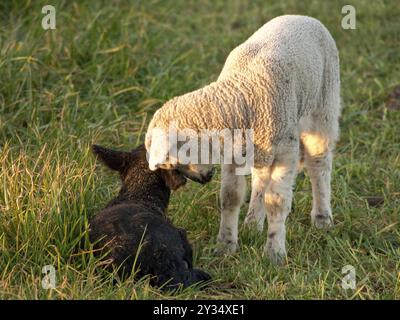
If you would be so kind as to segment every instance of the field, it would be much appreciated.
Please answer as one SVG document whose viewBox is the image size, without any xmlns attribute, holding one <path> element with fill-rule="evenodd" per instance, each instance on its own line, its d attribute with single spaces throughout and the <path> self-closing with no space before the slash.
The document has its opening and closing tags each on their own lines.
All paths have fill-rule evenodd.
<svg viewBox="0 0 400 320">
<path fill-rule="evenodd" d="M 154 1 L 53 1 L 56 8 L 57 30 L 43 30 L 41 8 L 48 2 L 1 0 L 0 9 L 0 299 L 349 299 L 400 299 L 400 102 L 394 94 L 390 104 L 386 103 L 388 97 L 400 83 L 400 8 L 397 1 L 349 1 L 356 8 L 357 25 L 355 31 L 341 28 L 342 8 L 348 1 L 210 1 Z M 169 99 L 200 87 L 216 79 L 229 52 L 268 20 L 276 16 L 289 13 L 313 16 L 325 24 L 335 39 L 340 52 L 343 108 L 341 120 L 341 137 L 335 152 L 332 203 L 335 221 L 334 229 L 322 231 L 312 228 L 309 213 L 311 209 L 311 187 L 307 174 L 300 174 L 296 182 L 293 208 L 287 223 L 288 261 L 284 267 L 273 266 L 262 254 L 266 235 L 240 228 L 240 251 L 231 257 L 213 257 L 219 221 L 219 174 L 209 185 L 201 186 L 192 182 L 173 195 L 169 213 L 176 225 L 186 228 L 195 253 L 195 265 L 207 270 L 214 278 L 212 286 L 205 290 L 191 288 L 172 294 L 165 294 L 149 286 L 147 278 L 136 282 L 131 278 L 113 285 L 114 275 L 102 271 L 102 262 L 95 258 L 87 240 L 84 249 L 79 249 L 78 243 L 87 237 L 87 220 L 117 193 L 119 186 L 118 177 L 96 162 L 89 149 L 92 143 L 128 150 L 140 144 L 153 112 Z M 56 289 L 46 290 L 41 287 L 42 269 L 47 264 L 56 268 Z M 352 265 L 356 274 L 356 288 L 342 289 L 342 267 Z M 247 206 L 240 212 L 243 220 Z"/>
</svg>

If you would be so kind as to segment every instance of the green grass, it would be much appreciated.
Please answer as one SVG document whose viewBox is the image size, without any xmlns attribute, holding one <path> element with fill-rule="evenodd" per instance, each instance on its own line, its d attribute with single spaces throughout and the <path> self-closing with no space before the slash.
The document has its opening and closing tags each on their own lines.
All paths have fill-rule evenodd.
<svg viewBox="0 0 400 320">
<path fill-rule="evenodd" d="M 0 223 L 0 299 L 123 299 L 172 298 L 317 299 L 400 299 L 400 110 L 388 110 L 383 102 L 393 87 L 400 84 L 400 10 L 397 1 L 350 1 L 357 10 L 357 30 L 341 29 L 341 8 L 349 1 L 207 1 L 53 1 L 57 9 L 57 30 L 44 31 L 41 27 L 41 9 L 48 1 L 20 1 L 2 0 L 0 6 Z M 166 295 L 149 286 L 146 279 L 136 282 L 131 279 L 113 286 L 112 275 L 101 271 L 101 261 L 94 258 L 89 246 L 84 250 L 77 250 L 77 244 L 85 235 L 88 219 L 116 194 L 119 185 L 118 177 L 96 164 L 89 147 L 93 143 L 129 150 L 141 142 L 152 113 L 168 99 L 205 85 L 217 77 L 229 52 L 269 19 L 285 13 L 307 14 L 321 20 L 331 32 L 340 50 L 343 106 L 340 140 L 337 147 L 333 175 L 333 208 L 336 226 L 328 231 L 318 231 L 310 227 L 311 196 L 309 179 L 297 178 L 294 208 L 287 222 L 288 264 L 283 267 L 274 267 L 262 254 L 266 235 L 240 230 L 240 251 L 232 257 L 215 258 L 212 254 L 219 222 L 218 177 L 206 187 L 191 183 L 173 196 L 169 212 L 172 219 L 178 226 L 186 228 L 195 250 L 195 264 L 211 273 L 216 283 L 205 291 L 188 289 L 173 295 Z M 53 264 L 57 271 L 57 289 L 44 291 L 41 286 L 41 267 Z M 341 289 L 342 267 L 349 264 L 356 268 L 357 290 Z M 374 208 L 365 200 L 371 196 L 383 197 L 383 204 Z"/>
</svg>

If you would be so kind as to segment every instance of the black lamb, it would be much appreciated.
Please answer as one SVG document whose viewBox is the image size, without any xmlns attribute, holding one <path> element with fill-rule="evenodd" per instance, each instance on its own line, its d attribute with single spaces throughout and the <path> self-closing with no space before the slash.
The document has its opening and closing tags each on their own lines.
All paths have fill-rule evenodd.
<svg viewBox="0 0 400 320">
<path fill-rule="evenodd" d="M 119 172 L 122 182 L 122 186 L 117 197 L 110 201 L 106 207 L 89 221 L 89 238 L 98 252 L 108 252 L 107 259 L 111 262 L 110 266 L 119 268 L 119 274 L 123 277 L 131 274 L 133 268 L 137 269 L 136 277 L 140 278 L 146 275 L 151 275 L 150 284 L 168 290 L 175 289 L 181 285 L 186 287 L 196 283 L 207 281 L 211 279 L 209 275 L 203 271 L 193 268 L 192 261 L 192 249 L 187 239 L 185 230 L 175 227 L 166 216 L 166 212 L 170 196 L 171 190 L 175 190 L 186 183 L 186 178 L 176 170 L 165 170 L 159 169 L 153 172 L 149 169 L 144 145 L 140 146 L 131 152 L 117 151 L 95 145 L 91 146 L 95 155 L 111 169 Z"/>
</svg>

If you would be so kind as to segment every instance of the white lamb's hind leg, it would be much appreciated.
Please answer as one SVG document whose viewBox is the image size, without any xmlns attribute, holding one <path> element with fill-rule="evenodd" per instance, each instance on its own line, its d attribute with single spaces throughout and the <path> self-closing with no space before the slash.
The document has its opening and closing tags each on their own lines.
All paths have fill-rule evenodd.
<svg viewBox="0 0 400 320">
<path fill-rule="evenodd" d="M 311 180 L 313 197 L 313 204 L 311 214 L 312 223 L 318 228 L 322 228 L 327 227 L 333 224 L 332 210 L 330 205 L 331 193 L 331 182 L 332 160 L 332 153 L 329 139 L 325 137 L 320 133 L 310 133 L 302 132 L 302 142 L 305 148 L 305 165 Z"/>
<path fill-rule="evenodd" d="M 281 265 L 286 257 L 286 250 L 285 246 L 286 236 L 285 221 L 291 210 L 293 191 L 293 183 L 297 172 L 298 152 L 290 152 L 288 153 L 277 157 L 272 168 L 271 177 L 271 182 L 266 191 L 265 198 L 265 203 L 267 212 L 268 228 L 268 237 L 265 247 L 265 251 L 272 262 Z"/>
<path fill-rule="evenodd" d="M 218 246 L 215 253 L 220 254 L 226 253 L 230 254 L 235 252 L 238 247 L 238 221 L 241 204 L 243 203 L 246 187 L 246 183 L 245 176 L 235 174 L 236 165 L 222 165 L 221 190 L 221 208 L 222 206 L 220 225 L 218 237 Z"/>
<path fill-rule="evenodd" d="M 249 226 L 255 225 L 258 231 L 262 231 L 264 226 L 265 215 L 264 198 L 265 191 L 267 187 L 270 180 L 270 167 L 265 167 L 259 169 L 253 168 L 252 173 L 252 185 L 251 196 L 248 211 L 244 223 Z"/>
</svg>

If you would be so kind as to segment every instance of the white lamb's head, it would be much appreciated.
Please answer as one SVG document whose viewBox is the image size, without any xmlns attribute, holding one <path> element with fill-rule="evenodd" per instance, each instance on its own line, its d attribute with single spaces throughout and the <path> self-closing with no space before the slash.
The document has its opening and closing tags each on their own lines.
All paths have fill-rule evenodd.
<svg viewBox="0 0 400 320">
<path fill-rule="evenodd" d="M 153 117 L 146 134 L 145 143 L 150 170 L 156 170 L 159 168 L 169 170 L 175 169 L 191 180 L 204 184 L 210 181 L 213 175 L 214 171 L 212 164 L 203 164 L 199 161 L 200 157 L 200 152 L 199 148 L 195 146 L 195 142 L 198 142 L 197 134 L 189 129 L 177 131 L 174 125 L 169 125 L 166 129 L 164 124 L 157 123 L 157 118 Z"/>
</svg>

